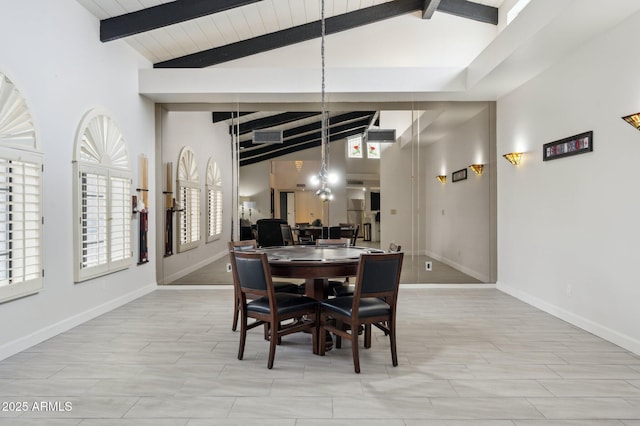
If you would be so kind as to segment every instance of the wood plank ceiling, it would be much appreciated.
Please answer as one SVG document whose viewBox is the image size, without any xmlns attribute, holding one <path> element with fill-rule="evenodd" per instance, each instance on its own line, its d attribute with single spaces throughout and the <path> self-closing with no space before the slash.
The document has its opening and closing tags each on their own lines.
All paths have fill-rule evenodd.
<svg viewBox="0 0 640 426">
<path fill-rule="evenodd" d="M 174 0 L 77 0 L 100 20 L 100 40 L 106 43 L 123 38 L 158 68 L 203 68 L 320 37 L 320 0 Z M 320 145 L 321 113 L 296 113 L 283 111 L 266 113 L 245 113 L 236 118 L 234 113 L 213 113 L 213 122 L 226 121 L 230 124 L 230 133 L 239 132 L 241 147 L 241 166 Z M 423 19 L 430 19 L 435 12 L 447 13 L 493 25 L 498 23 L 498 8 L 504 0 L 325 0 L 326 35 L 348 30 L 404 14 L 420 12 Z M 329 142 L 362 133 L 376 123 L 377 111 L 329 113 Z M 253 145 L 251 139 L 252 130 L 282 130 L 284 144 Z"/>
</svg>

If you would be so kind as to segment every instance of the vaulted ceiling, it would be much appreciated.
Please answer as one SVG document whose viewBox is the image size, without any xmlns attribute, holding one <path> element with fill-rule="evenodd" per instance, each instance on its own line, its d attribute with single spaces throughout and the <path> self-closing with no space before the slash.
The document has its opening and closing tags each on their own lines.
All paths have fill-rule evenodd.
<svg viewBox="0 0 640 426">
<path fill-rule="evenodd" d="M 205 68 L 321 37 L 321 4 L 320 0 L 113 0 L 77 0 L 100 20 L 100 41 L 107 43 L 122 39 L 153 63 L 155 68 Z M 252 113 L 213 112 L 213 123 L 223 121 L 228 122 L 230 134 L 238 133 L 241 145 L 241 166 L 320 145 L 321 112 L 259 111 Z M 434 13 L 444 13 L 497 26 L 499 7 L 504 0 L 325 0 L 326 35 L 343 32 L 406 14 L 419 12 L 424 20 L 431 19 Z M 329 142 L 364 133 L 368 127 L 377 124 L 377 111 L 342 111 L 329 113 Z M 283 135 L 283 144 L 254 145 L 251 140 L 252 130 L 280 130 Z"/>
</svg>

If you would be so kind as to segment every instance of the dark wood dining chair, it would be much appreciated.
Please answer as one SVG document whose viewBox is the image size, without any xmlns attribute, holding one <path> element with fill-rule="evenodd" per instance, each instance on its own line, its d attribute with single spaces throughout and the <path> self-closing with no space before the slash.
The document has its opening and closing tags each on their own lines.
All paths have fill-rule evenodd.
<svg viewBox="0 0 640 426">
<path fill-rule="evenodd" d="M 375 326 L 389 335 L 392 361 L 393 367 L 398 366 L 396 340 L 396 313 L 397 299 L 403 256 L 402 252 L 396 253 L 382 253 L 362 254 L 359 263 L 354 295 L 327 299 L 320 302 L 320 336 L 319 349 L 322 356 L 325 352 L 326 331 L 336 334 L 336 349 L 340 338 L 351 340 L 354 369 L 356 373 L 360 373 L 358 334 L 360 327 L 364 326 L 364 348 L 371 348 L 371 325 Z"/>
<path fill-rule="evenodd" d="M 360 226 L 361 225 L 356 225 L 353 231 L 353 233 L 351 237 L 350 245 L 352 246 L 356 246 L 356 244 L 359 232 Z"/>
<path fill-rule="evenodd" d="M 280 226 L 283 242 L 285 246 L 292 245 L 296 244 L 295 243 L 291 226 L 287 224 L 280 224 Z"/>
<path fill-rule="evenodd" d="M 346 283 L 346 285 L 333 287 L 333 292 L 334 296 L 338 297 L 345 296 L 354 296 L 355 285 Z M 402 251 L 401 245 L 391 242 L 389 246 L 388 253 L 396 253 Z"/>
<path fill-rule="evenodd" d="M 348 247 L 350 242 L 349 238 L 322 238 L 316 240 L 315 245 L 318 247 Z M 328 287 L 327 289 L 329 294 L 334 294 L 336 288 L 347 286 L 348 280 L 348 276 L 343 280 L 328 280 Z"/>
<path fill-rule="evenodd" d="M 341 227 L 339 226 L 330 226 L 328 229 L 328 238 L 331 239 L 337 239 L 342 237 L 341 231 Z"/>
<path fill-rule="evenodd" d="M 257 241 L 253 239 L 251 240 L 232 241 L 228 242 L 228 249 L 230 254 L 235 251 L 254 251 L 257 247 Z M 233 316 L 232 331 L 236 331 L 239 317 L 240 307 L 240 293 L 239 286 L 235 279 L 235 275 L 233 276 L 234 298 L 234 305 Z M 277 281 L 273 283 L 276 292 L 291 293 L 298 293 L 299 286 L 296 283 Z"/>
<path fill-rule="evenodd" d="M 242 360 L 247 336 L 247 331 L 258 326 L 266 324 L 269 331 L 269 351 L 267 367 L 271 369 L 274 363 L 276 347 L 281 341 L 282 337 L 289 334 L 305 331 L 312 331 L 312 347 L 313 353 L 318 353 L 317 342 L 317 335 L 318 331 L 317 322 L 318 303 L 315 299 L 302 295 L 276 292 L 273 283 L 266 253 L 232 251 L 230 256 L 234 278 L 238 283 L 240 292 L 241 313 L 240 324 L 240 339 L 237 359 Z M 249 324 L 248 318 L 256 320 Z M 296 321 L 282 323 L 292 319 Z"/>
</svg>

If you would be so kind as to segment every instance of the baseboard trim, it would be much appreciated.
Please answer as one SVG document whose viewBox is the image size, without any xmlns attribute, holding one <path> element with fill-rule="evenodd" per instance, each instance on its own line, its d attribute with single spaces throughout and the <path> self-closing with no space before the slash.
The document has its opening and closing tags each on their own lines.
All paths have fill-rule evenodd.
<svg viewBox="0 0 640 426">
<path fill-rule="evenodd" d="M 487 275 L 469 268 L 463 265 L 457 263 L 447 258 L 441 256 L 428 250 L 425 250 L 426 256 L 430 257 L 445 264 L 466 274 L 482 282 L 490 282 L 490 277 Z"/>
<path fill-rule="evenodd" d="M 101 305 L 97 306 L 34 332 L 26 336 L 19 338 L 0 347 L 0 361 L 25 350 L 55 336 L 71 329 L 88 321 L 115 309 L 154 291 L 158 288 L 157 284 L 153 283 L 117 298 Z"/>
<path fill-rule="evenodd" d="M 640 341 L 610 328 L 557 306 L 503 283 L 498 282 L 496 286 L 497 289 L 539 309 L 584 330 L 617 345 L 640 356 Z"/>
<path fill-rule="evenodd" d="M 170 283 L 183 277 L 224 257 L 228 255 L 228 251 L 223 251 L 213 256 L 191 265 L 190 266 L 165 277 L 162 285 L 170 285 Z"/>
</svg>

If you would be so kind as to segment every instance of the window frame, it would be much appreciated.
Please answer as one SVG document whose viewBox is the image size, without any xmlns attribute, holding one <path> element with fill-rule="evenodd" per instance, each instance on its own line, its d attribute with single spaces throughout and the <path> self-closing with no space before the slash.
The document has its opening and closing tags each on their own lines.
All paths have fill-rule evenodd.
<svg viewBox="0 0 640 426">
<path fill-rule="evenodd" d="M 14 238 L 20 242 L 19 248 L 25 249 L 28 245 L 27 240 L 36 240 L 37 250 L 36 255 L 24 255 L 23 267 L 35 258 L 35 263 L 31 263 L 37 272 L 29 279 L 18 281 L 7 279 L 7 283 L 0 285 L 0 304 L 38 293 L 44 286 L 44 231 L 44 210 L 43 198 L 44 188 L 43 170 L 44 156 L 39 150 L 35 126 L 25 99 L 9 77 L 0 71 L 0 157 L 8 162 L 28 163 L 35 166 L 37 177 L 37 212 L 34 219 L 26 221 L 35 224 L 35 228 L 24 227 L 25 220 L 20 221 L 23 233 L 22 238 Z M 11 249 L 13 239 L 10 232 L 6 232 L 7 251 Z M 5 200 L 7 207 L 6 212 L 11 211 L 9 207 L 9 196 Z M 27 204 L 28 197 L 22 197 L 22 205 Z M 8 185 L 7 194 L 17 192 L 11 190 L 12 186 Z M 34 232 L 29 232 L 31 238 L 25 235 L 29 230 Z M 29 195 L 26 190 L 21 193 Z M 29 183 L 23 182 L 26 188 Z M 10 222 L 16 222 L 13 217 Z M 6 218 L 8 224 L 9 213 Z M 17 203 L 11 199 L 12 204 Z"/>
<path fill-rule="evenodd" d="M 177 252 L 181 253 L 198 247 L 202 239 L 201 212 L 202 208 L 201 201 L 201 190 L 195 154 L 190 147 L 185 146 L 181 149 L 178 161 L 177 181 L 176 184 L 179 207 L 177 219 Z M 184 196 L 185 193 L 189 195 L 187 201 Z M 196 233 L 193 229 L 194 225 L 197 226 Z M 195 208 L 191 203 L 196 202 Z M 188 235 L 183 232 L 188 231 Z M 187 236 L 184 240 L 182 236 Z"/>
<path fill-rule="evenodd" d="M 111 129 L 119 132 L 119 128 L 109 113 L 101 109 L 95 109 L 90 111 L 83 117 L 76 136 L 75 157 L 73 162 L 74 206 L 74 270 L 74 281 L 78 283 L 129 268 L 133 263 L 133 233 L 131 220 L 131 202 L 132 174 L 129 161 L 127 144 L 122 134 L 115 138 L 111 138 L 107 141 L 99 141 L 105 144 L 109 142 L 121 143 L 120 160 L 115 167 L 109 160 L 102 158 L 91 161 L 85 160 L 81 152 L 84 142 L 84 136 L 89 127 L 93 125 L 95 120 L 108 119 L 113 126 Z M 83 208 L 83 174 L 92 174 L 105 177 L 105 203 L 102 213 L 105 217 L 105 260 L 87 267 L 83 259 L 85 244 L 83 237 L 86 233 L 86 227 L 82 220 L 87 218 Z M 114 248 L 114 228 L 117 223 L 125 228 L 124 257 L 117 260 L 112 259 Z M 126 181 L 125 186 L 119 199 L 114 193 L 112 183 L 117 179 Z M 114 215 L 113 209 L 116 204 L 122 206 L 122 216 L 118 218 Z M 106 146 L 106 151 L 113 147 Z"/>
<path fill-rule="evenodd" d="M 363 150 L 364 140 L 363 135 L 355 135 L 348 138 L 347 141 L 347 157 L 350 158 L 360 159 L 364 158 Z M 359 148 L 357 152 L 352 148 L 353 145 L 356 140 L 358 141 Z"/>
<path fill-rule="evenodd" d="M 206 195 L 207 217 L 206 228 L 207 236 L 206 241 L 207 243 L 221 239 L 223 231 L 223 225 L 222 221 L 223 211 L 223 194 L 221 173 L 217 162 L 210 158 L 207 165 L 207 177 L 205 197 Z"/>
<path fill-rule="evenodd" d="M 34 294 L 42 290 L 44 285 L 43 257 L 44 253 L 43 224 L 43 155 L 37 152 L 25 151 L 9 146 L 0 146 L 0 157 L 8 161 L 27 163 L 34 165 L 38 175 L 38 199 L 37 203 L 38 207 L 37 216 L 39 219 L 35 220 L 36 227 L 35 231 L 37 236 L 36 239 L 38 243 L 37 250 L 37 265 L 36 269 L 39 271 L 36 277 L 29 279 L 0 285 L 0 303 L 6 302 Z M 25 260 L 28 258 L 33 259 L 34 256 L 24 256 Z M 11 240 L 7 240 L 7 244 L 11 244 Z"/>
</svg>

